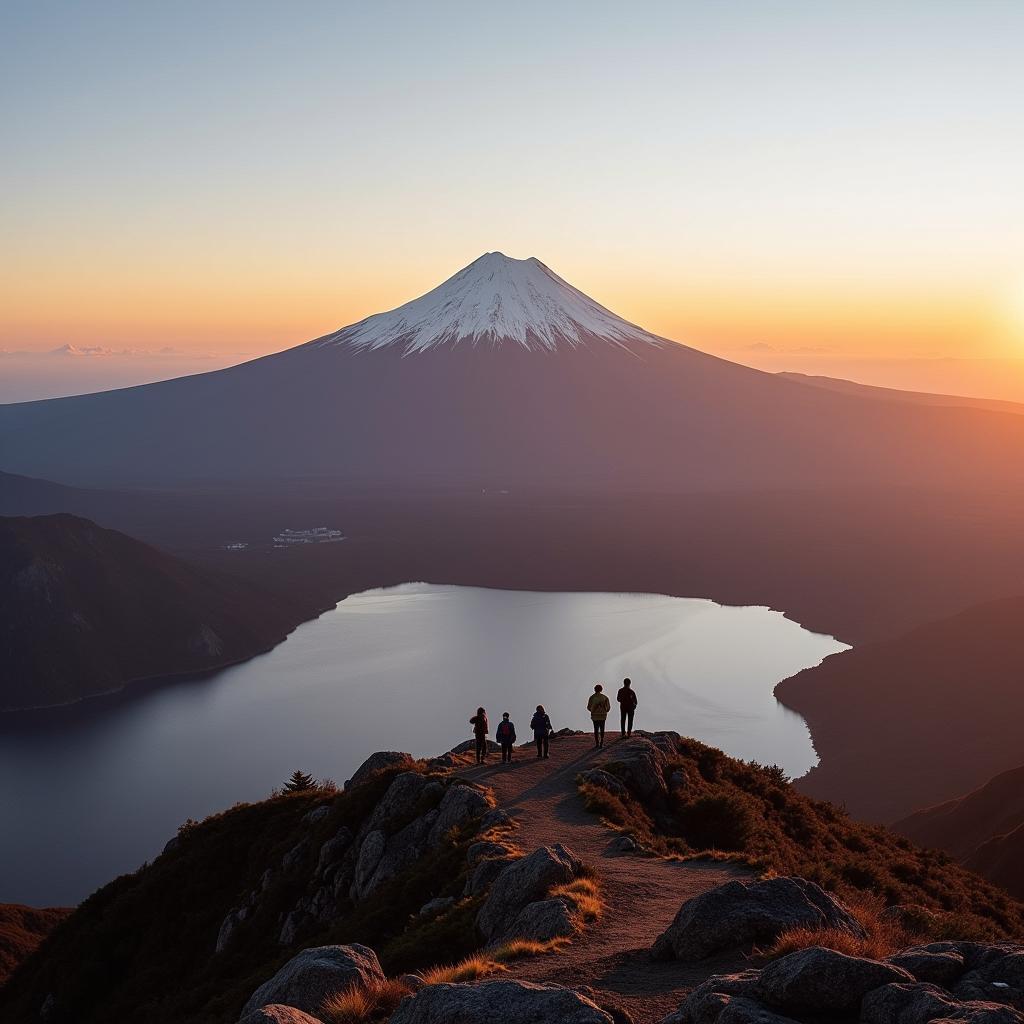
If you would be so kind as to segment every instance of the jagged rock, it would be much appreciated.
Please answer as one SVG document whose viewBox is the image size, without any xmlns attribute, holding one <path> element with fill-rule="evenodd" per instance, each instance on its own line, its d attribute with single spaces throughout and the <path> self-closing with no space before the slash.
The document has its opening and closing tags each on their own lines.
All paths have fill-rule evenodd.
<svg viewBox="0 0 1024 1024">
<path fill-rule="evenodd" d="M 348 790 L 368 780 L 382 770 L 397 768 L 409 769 L 415 764 L 414 760 L 408 753 L 393 751 L 380 751 L 372 754 L 357 768 L 352 777 L 344 783 L 344 790 Z"/>
<path fill-rule="evenodd" d="M 918 982 L 925 982 L 948 987 L 965 973 L 966 965 L 963 955 L 957 950 L 932 951 L 918 946 L 888 957 L 887 961 L 910 972 Z"/>
<path fill-rule="evenodd" d="M 455 897 L 438 897 L 429 901 L 420 908 L 417 916 L 421 918 L 430 918 L 438 916 L 447 910 L 455 904 Z"/>
<path fill-rule="evenodd" d="M 637 852 L 640 848 L 635 839 L 627 835 L 620 835 L 609 842 L 606 848 L 607 852 L 613 854 L 627 854 Z"/>
<path fill-rule="evenodd" d="M 482 860 L 473 870 L 468 879 L 464 891 L 464 895 L 469 896 L 478 895 L 487 890 L 508 864 L 518 858 L 512 857 Z"/>
<path fill-rule="evenodd" d="M 500 808 L 494 808 L 483 815 L 481 819 L 480 826 L 481 831 L 485 832 L 490 830 L 513 829 L 518 827 L 518 823 L 513 816 L 506 811 Z"/>
<path fill-rule="evenodd" d="M 162 850 L 162 854 L 167 854 L 178 848 L 181 842 L 179 835 L 173 836 L 167 841 Z"/>
<path fill-rule="evenodd" d="M 352 832 L 346 827 L 342 826 L 336 833 L 321 846 L 316 870 L 317 874 L 322 876 L 330 874 L 338 866 L 353 840 Z"/>
<path fill-rule="evenodd" d="M 355 867 L 353 886 L 353 894 L 357 897 L 365 889 L 382 857 L 387 843 L 387 838 L 382 831 L 375 830 L 368 833 L 363 840 Z"/>
<path fill-rule="evenodd" d="M 438 813 L 437 819 L 434 823 L 429 838 L 429 845 L 436 846 L 443 840 L 450 830 L 484 814 L 492 808 L 492 800 L 481 790 L 466 785 L 454 784 L 447 789 L 437 809 Z"/>
<path fill-rule="evenodd" d="M 523 939 L 545 942 L 555 938 L 571 936 L 578 931 L 578 926 L 566 902 L 556 898 L 530 903 L 519 912 L 511 926 L 502 935 L 502 939 Z"/>
<path fill-rule="evenodd" d="M 565 727 L 558 730 L 553 733 L 553 737 L 572 737 L 576 736 L 587 735 L 586 731 Z"/>
<path fill-rule="evenodd" d="M 250 912 L 249 906 L 244 906 L 232 909 L 226 916 L 221 924 L 215 946 L 215 953 L 220 953 L 226 948 L 237 930 L 238 926 L 246 920 Z"/>
<path fill-rule="evenodd" d="M 915 981 L 911 973 L 890 963 L 850 956 L 827 948 L 817 946 L 799 950 L 770 963 L 762 970 L 755 990 L 758 998 L 771 1006 L 794 1012 L 849 1012 L 858 1008 L 864 995 L 886 984 Z"/>
<path fill-rule="evenodd" d="M 427 766 L 432 769 L 445 771 L 459 766 L 460 762 L 457 756 L 449 752 L 439 756 L 428 759 Z"/>
<path fill-rule="evenodd" d="M 601 788 L 621 799 L 628 799 L 629 792 L 626 786 L 617 778 L 605 770 L 598 768 L 592 768 L 580 773 L 578 777 L 579 781 Z"/>
<path fill-rule="evenodd" d="M 684 903 L 670 926 L 655 942 L 651 951 L 653 958 L 659 960 L 700 960 L 718 951 L 769 942 L 790 927 L 800 926 L 837 928 L 863 938 L 863 929 L 844 906 L 813 883 L 797 877 L 780 877 L 758 882 L 730 881 Z"/>
<path fill-rule="evenodd" d="M 387 830 L 398 822 L 413 815 L 417 808 L 428 782 L 426 777 L 414 772 L 404 772 L 395 777 L 374 809 L 367 823 L 364 827 L 364 831 Z"/>
<path fill-rule="evenodd" d="M 676 1010 L 664 1018 L 660 1024 L 711 1024 L 716 1020 L 731 996 L 753 997 L 760 972 L 755 970 L 749 970 L 740 973 L 725 975 L 713 975 L 692 990 Z"/>
<path fill-rule="evenodd" d="M 328 816 L 330 812 L 330 807 L 325 804 L 321 804 L 306 813 L 301 820 L 302 825 L 313 826 Z"/>
<path fill-rule="evenodd" d="M 982 965 L 964 975 L 953 990 L 953 994 L 960 1000 L 983 1000 L 1010 1005 L 1019 1010 L 1024 1010 L 1024 951 L 993 955 L 991 953 L 977 957 Z"/>
<path fill-rule="evenodd" d="M 376 955 L 372 949 L 358 944 L 315 947 L 304 950 L 288 961 L 277 973 L 254 992 L 243 1008 L 242 1016 L 268 1004 L 283 1004 L 314 1015 L 318 1013 L 325 998 L 344 988 L 356 985 L 365 985 L 372 980 L 383 980 L 384 975 Z"/>
<path fill-rule="evenodd" d="M 305 906 L 303 900 L 303 905 L 298 905 L 291 911 L 286 916 L 277 940 L 279 945 L 286 947 L 294 945 L 301 934 L 314 920 L 313 916 Z"/>
<path fill-rule="evenodd" d="M 296 870 L 301 866 L 307 855 L 310 848 L 310 844 L 308 839 L 303 839 L 294 847 L 285 854 L 281 862 L 281 868 L 286 874 Z"/>
<path fill-rule="evenodd" d="M 468 866 L 474 869 L 482 860 L 507 857 L 511 851 L 509 847 L 501 843 L 486 840 L 473 843 L 468 847 L 466 857 Z"/>
<path fill-rule="evenodd" d="M 652 732 L 644 730 L 637 730 L 633 734 L 647 740 L 660 750 L 667 757 L 672 757 L 678 754 L 681 740 L 681 736 L 678 732 L 671 730 L 663 730 Z"/>
<path fill-rule="evenodd" d="M 861 1002 L 860 1019 L 864 1024 L 925 1024 L 932 1020 L 954 1018 L 959 1005 L 947 992 L 935 985 L 897 983 L 882 986 L 866 994 Z"/>
<path fill-rule="evenodd" d="M 322 1024 L 319 1019 L 293 1007 L 280 1004 L 268 1004 L 246 1014 L 240 1019 L 239 1024 Z"/>
<path fill-rule="evenodd" d="M 668 792 L 664 779 L 665 753 L 649 739 L 644 737 L 635 736 L 616 746 L 614 766 L 616 775 L 625 783 L 629 790 L 646 799 L 663 796 Z"/>
<path fill-rule="evenodd" d="M 505 866 L 494 880 L 488 897 L 478 914 L 476 926 L 485 939 L 492 940 L 502 935 L 523 907 L 546 897 L 552 887 L 570 882 L 581 870 L 582 864 L 574 854 L 560 843 L 550 847 L 541 847 L 530 854 Z"/>
<path fill-rule="evenodd" d="M 429 844 L 429 838 L 438 816 L 438 811 L 430 811 L 427 815 L 415 819 L 394 835 L 387 839 L 385 847 L 370 876 L 360 881 L 357 870 L 356 898 L 362 899 L 376 891 L 380 886 L 394 878 L 422 857 Z"/>
<path fill-rule="evenodd" d="M 540 1024 L 551 1021 L 560 1024 L 614 1024 L 613 1017 L 579 993 L 563 987 L 510 980 L 488 980 L 468 983 L 447 983 L 428 986 L 403 1000 L 390 1019 L 390 1024 L 492 1024 L 497 1018 L 504 1024 Z"/>
</svg>

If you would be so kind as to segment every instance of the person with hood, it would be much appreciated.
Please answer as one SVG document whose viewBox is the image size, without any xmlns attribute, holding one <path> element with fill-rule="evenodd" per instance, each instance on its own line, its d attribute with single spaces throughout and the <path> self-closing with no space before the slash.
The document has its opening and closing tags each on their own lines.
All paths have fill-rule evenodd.
<svg viewBox="0 0 1024 1024">
<path fill-rule="evenodd" d="M 610 702 L 608 698 L 603 692 L 602 684 L 595 684 L 594 692 L 589 699 L 587 707 L 592 719 L 594 735 L 594 743 L 595 749 L 603 746 L 606 719 L 610 710 Z"/>
<path fill-rule="evenodd" d="M 496 730 L 496 740 L 500 744 L 502 753 L 502 763 L 511 763 L 513 759 L 513 748 L 516 738 L 515 726 L 510 720 L 510 713 L 504 712 L 502 720 Z"/>
<path fill-rule="evenodd" d="M 550 719 L 543 706 L 539 704 L 531 720 L 531 724 L 537 749 L 537 759 L 549 758 L 549 737 L 553 731 Z"/>
<path fill-rule="evenodd" d="M 475 741 L 476 763 L 481 765 L 485 761 L 487 750 L 487 735 L 489 731 L 488 719 L 484 707 L 479 707 L 475 716 L 471 717 L 469 721 L 473 726 Z"/>
<path fill-rule="evenodd" d="M 624 678 L 622 686 L 617 694 L 617 701 L 620 705 L 621 733 L 623 737 L 630 737 L 632 732 L 634 715 L 637 705 L 637 697 L 629 678 Z"/>
</svg>

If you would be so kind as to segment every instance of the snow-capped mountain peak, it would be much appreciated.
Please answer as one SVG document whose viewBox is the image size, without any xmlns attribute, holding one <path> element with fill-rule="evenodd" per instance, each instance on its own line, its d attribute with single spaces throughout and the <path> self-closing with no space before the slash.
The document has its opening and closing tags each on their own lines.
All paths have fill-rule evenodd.
<svg viewBox="0 0 1024 1024">
<path fill-rule="evenodd" d="M 423 352 L 449 345 L 517 343 L 525 348 L 543 351 L 605 343 L 622 346 L 639 343 L 661 347 L 663 340 L 624 320 L 567 283 L 536 258 L 517 260 L 495 251 L 483 255 L 430 292 L 391 311 L 377 314 L 315 342 L 319 345 L 344 345 L 363 350 L 397 346 L 407 354 Z"/>
</svg>

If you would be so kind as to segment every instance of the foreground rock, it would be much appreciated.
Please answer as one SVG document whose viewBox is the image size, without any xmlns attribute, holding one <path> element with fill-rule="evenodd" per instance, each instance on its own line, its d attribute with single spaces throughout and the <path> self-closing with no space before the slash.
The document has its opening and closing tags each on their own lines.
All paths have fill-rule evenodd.
<svg viewBox="0 0 1024 1024">
<path fill-rule="evenodd" d="M 488 896 L 477 916 L 477 929 L 486 940 L 491 942 L 511 935 L 521 912 L 531 904 L 545 900 L 551 888 L 570 882 L 582 870 L 582 864 L 574 854 L 560 843 L 550 847 L 541 847 L 525 857 L 509 862 L 494 879 Z M 520 931 L 519 937 L 535 937 L 525 935 Z"/>
<path fill-rule="evenodd" d="M 409 753 L 394 751 L 378 751 L 368 757 L 356 770 L 351 778 L 345 782 L 344 789 L 348 790 L 370 779 L 380 771 L 399 768 L 407 770 L 413 766 L 414 760 Z"/>
<path fill-rule="evenodd" d="M 811 947 L 780 958 L 763 968 L 755 989 L 757 996 L 770 1006 L 783 1007 L 790 1011 L 825 1012 L 848 1012 L 858 1008 L 864 996 L 873 990 L 890 983 L 914 982 L 914 977 L 907 971 L 892 964 L 851 956 L 821 947 Z"/>
<path fill-rule="evenodd" d="M 364 986 L 373 981 L 383 980 L 384 975 L 375 952 L 366 946 L 354 944 L 316 947 L 304 950 L 287 962 L 275 975 L 256 990 L 244 1006 L 242 1016 L 272 1004 L 283 1004 L 315 1016 L 327 997 L 346 987 Z"/>
<path fill-rule="evenodd" d="M 280 1004 L 269 1004 L 246 1014 L 240 1019 L 239 1024 L 323 1024 L 319 1019 L 293 1007 Z"/>
<path fill-rule="evenodd" d="M 451 983 L 428 986 L 404 1000 L 390 1019 L 390 1024 L 492 1024 L 496 1021 L 506 1024 L 545 1024 L 550 1021 L 559 1024 L 614 1024 L 612 1016 L 577 992 L 562 987 L 507 980 L 492 980 L 472 983 Z"/>
<path fill-rule="evenodd" d="M 699 960 L 719 951 L 768 943 L 790 928 L 798 926 L 832 928 L 863 938 L 863 929 L 845 907 L 815 884 L 796 877 L 782 877 L 760 882 L 730 881 L 684 903 L 671 925 L 655 942 L 651 950 L 652 958 L 660 960 Z"/>
</svg>

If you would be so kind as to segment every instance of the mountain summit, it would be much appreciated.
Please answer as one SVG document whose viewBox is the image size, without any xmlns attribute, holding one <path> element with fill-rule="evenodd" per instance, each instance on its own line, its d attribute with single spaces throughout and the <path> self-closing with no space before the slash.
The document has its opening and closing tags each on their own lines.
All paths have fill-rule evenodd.
<svg viewBox="0 0 1024 1024">
<path fill-rule="evenodd" d="M 1024 417 L 836 393 L 762 372 L 657 337 L 618 317 L 535 260 L 487 253 L 420 298 L 289 350 L 219 371 L 96 395 L 0 406 L 0 471 L 84 486 L 164 486 L 196 481 L 328 480 L 358 488 L 520 488 L 658 491 L 928 483 L 989 479 L 1005 484 L 1024 447 Z"/>
<path fill-rule="evenodd" d="M 516 343 L 528 349 L 552 351 L 594 343 L 662 345 L 666 342 L 620 318 L 563 280 L 536 258 L 517 260 L 496 251 L 484 254 L 428 293 L 391 311 L 376 314 L 313 343 L 321 345 L 347 345 L 357 349 L 373 349 L 395 345 L 408 354 L 422 352 L 443 345 Z"/>
</svg>

